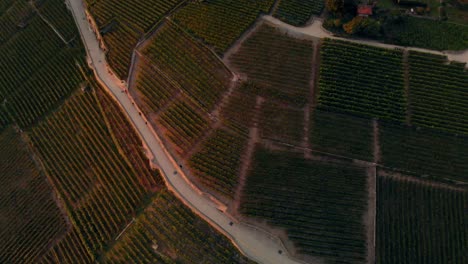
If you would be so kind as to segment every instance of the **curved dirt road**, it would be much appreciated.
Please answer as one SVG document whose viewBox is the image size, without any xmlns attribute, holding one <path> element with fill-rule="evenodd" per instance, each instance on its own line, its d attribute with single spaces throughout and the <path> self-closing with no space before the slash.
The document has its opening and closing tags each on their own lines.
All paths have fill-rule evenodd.
<svg viewBox="0 0 468 264">
<path fill-rule="evenodd" d="M 79 30 L 88 55 L 88 61 L 92 66 L 99 82 L 104 85 L 124 110 L 143 140 L 152 157 L 154 157 L 153 162 L 159 166 L 169 189 L 173 191 L 179 199 L 218 230 L 223 233 L 248 257 L 260 263 L 282 264 L 297 263 L 303 262 L 291 259 L 278 239 L 260 230 L 237 222 L 221 211 L 220 206 L 188 182 L 177 165 L 167 151 L 156 133 L 146 124 L 146 120 L 126 92 L 122 92 L 125 87 L 117 77 L 110 72 L 103 52 L 99 47 L 99 43 L 86 17 L 83 2 L 76 0 L 68 0 L 68 4 L 72 11 L 74 18 Z M 232 226 L 230 221 L 235 222 Z"/>
<path fill-rule="evenodd" d="M 468 63 L 468 50 L 458 51 L 439 51 L 420 48 L 412 47 L 407 47 L 383 43 L 375 41 L 370 40 L 352 39 L 337 37 L 332 34 L 324 29 L 322 25 L 322 21 L 319 19 L 315 19 L 313 23 L 307 26 L 303 27 L 296 27 L 283 22 L 278 19 L 273 17 L 269 15 L 266 15 L 261 18 L 268 23 L 277 27 L 282 28 L 293 33 L 298 33 L 312 37 L 338 39 L 356 43 L 391 49 L 398 48 L 416 51 L 429 53 L 447 56 L 449 60 L 451 60 Z"/>
</svg>

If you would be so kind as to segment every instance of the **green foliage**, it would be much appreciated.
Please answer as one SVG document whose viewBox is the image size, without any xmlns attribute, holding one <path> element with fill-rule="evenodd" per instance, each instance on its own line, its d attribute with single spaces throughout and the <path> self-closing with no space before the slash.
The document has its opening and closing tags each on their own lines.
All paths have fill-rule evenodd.
<svg viewBox="0 0 468 264">
<path fill-rule="evenodd" d="M 0 220 L 2 239 L 0 239 L 0 260 L 4 263 L 32 263 L 47 250 L 47 244 L 61 235 L 66 231 L 65 221 L 52 196 L 52 190 L 48 184 L 45 175 L 40 171 L 28 150 L 28 146 L 22 140 L 20 135 L 11 128 L 7 128 L 0 136 Z"/>
<path fill-rule="evenodd" d="M 194 174 L 200 179 L 203 184 L 213 189 L 217 192 L 228 197 L 233 198 L 238 179 L 238 175 L 241 163 L 241 159 L 247 140 L 246 134 L 239 134 L 223 129 L 216 129 L 213 133 L 203 144 L 202 148 L 190 158 L 189 162 L 190 166 L 195 172 Z"/>
<path fill-rule="evenodd" d="M 412 46 L 437 50 L 462 50 L 468 48 L 468 26 L 453 23 L 413 17 L 403 17 L 400 22 L 394 23 L 385 23 L 384 31 L 386 43 L 387 42 L 404 46 Z"/>
<path fill-rule="evenodd" d="M 275 98 L 290 104 L 301 106 L 306 104 L 310 89 L 310 82 L 312 70 L 313 44 L 311 41 L 299 40 L 291 37 L 270 26 L 264 25 L 258 31 L 245 41 L 238 51 L 229 58 L 231 64 L 242 72 L 248 75 L 249 80 L 254 81 L 259 89 L 262 96 Z"/>
<path fill-rule="evenodd" d="M 309 20 L 312 15 L 320 15 L 323 9 L 324 5 L 324 0 L 305 0 L 307 1 L 299 0 L 281 0 L 274 15 L 276 17 L 290 24 L 297 26 L 301 26 L 305 24 Z"/>
<path fill-rule="evenodd" d="M 185 263 L 213 263 L 240 264 L 251 263 L 247 258 L 243 257 L 225 237 L 218 233 L 205 222 L 201 220 L 190 210 L 168 191 L 164 191 L 158 195 L 140 217 L 130 227 L 121 238 L 105 255 L 102 263 L 162 263 L 166 264 Z"/>
<path fill-rule="evenodd" d="M 212 111 L 215 105 L 226 90 L 231 77 L 231 74 L 220 60 L 208 49 L 185 32 L 178 26 L 169 21 L 161 27 L 156 34 L 154 40 L 143 52 L 145 56 L 150 62 L 152 72 L 156 73 L 158 81 L 165 82 L 173 89 L 181 90 L 200 106 L 206 111 Z M 158 87 L 149 87 L 149 89 L 158 89 Z"/>
<path fill-rule="evenodd" d="M 409 95 L 411 106 L 411 120 L 412 124 L 434 128 L 453 133 L 468 135 L 468 75 L 465 69 L 465 64 L 447 63 L 447 58 L 444 56 L 433 55 L 425 53 L 414 52 L 410 52 L 409 59 Z"/>
<path fill-rule="evenodd" d="M 395 125 L 382 123 L 379 127 L 382 159 L 381 163 L 389 167 L 404 170 L 419 175 L 425 175 L 437 179 L 450 179 L 463 181 L 467 181 L 468 177 L 466 173 L 468 170 L 468 156 L 466 150 L 468 147 L 468 138 L 460 136 L 459 137 L 438 132 L 431 129 L 418 129 L 401 125 Z"/>
<path fill-rule="evenodd" d="M 466 252 L 468 245 L 468 238 L 466 208 L 468 201 L 468 192 L 444 187 L 436 187 L 430 182 L 416 182 L 406 179 L 401 180 L 391 177 L 379 176 L 377 184 L 377 215 L 376 238 L 376 262 L 384 264 L 391 263 L 411 264 L 434 263 L 466 263 L 468 259 Z"/>
<path fill-rule="evenodd" d="M 310 140 L 313 150 L 318 151 L 331 153 L 337 155 L 345 156 L 360 160 L 373 161 L 373 128 L 371 120 L 359 118 L 349 115 L 327 112 L 318 109 L 314 110 L 311 122 L 310 135 Z"/>
<path fill-rule="evenodd" d="M 252 170 L 247 178 L 247 182 L 241 202 L 241 212 L 249 216 L 264 219 L 273 225 L 285 228 L 290 239 L 294 242 L 298 252 L 326 258 L 331 263 L 338 261 L 349 263 L 361 263 L 365 261 L 365 254 L 366 250 L 363 217 L 366 207 L 367 196 L 366 189 L 366 176 L 365 169 L 308 160 L 292 153 L 271 153 L 261 149 L 256 151 Z"/>
<path fill-rule="evenodd" d="M 175 7 L 183 1 L 181 0 L 135 0 L 131 1 L 109 0 L 87 0 L 90 12 L 92 13 L 101 30 L 111 23 L 117 22 L 117 28 L 111 32 L 103 35 L 105 42 L 109 49 L 108 59 L 110 64 L 120 78 L 125 79 L 127 76 L 131 61 L 132 53 L 133 49 L 141 37 L 151 29 L 155 25 L 169 12 Z"/>
<path fill-rule="evenodd" d="M 174 20 L 196 36 L 215 48 L 216 52 L 220 53 L 224 53 L 236 39 L 254 23 L 258 16 L 262 13 L 268 13 L 274 1 L 272 0 L 210 0 L 201 2 L 195 1 L 191 1 L 183 8 L 174 14 Z"/>
<path fill-rule="evenodd" d="M 405 117 L 406 100 L 404 96 L 402 51 L 392 50 L 374 47 L 337 40 L 325 39 L 321 49 L 321 65 L 320 69 L 318 102 L 320 108 L 370 117 L 375 117 L 403 121 Z"/>
</svg>

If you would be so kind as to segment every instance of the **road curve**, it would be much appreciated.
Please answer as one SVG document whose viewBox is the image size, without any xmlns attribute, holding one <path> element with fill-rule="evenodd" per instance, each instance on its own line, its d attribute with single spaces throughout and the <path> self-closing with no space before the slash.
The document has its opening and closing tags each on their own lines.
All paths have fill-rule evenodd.
<svg viewBox="0 0 468 264">
<path fill-rule="evenodd" d="M 106 61 L 105 54 L 99 47 L 99 43 L 86 17 L 84 4 L 82 0 L 66 0 L 72 12 L 86 49 L 88 62 L 92 67 L 98 80 L 114 98 L 125 112 L 142 139 L 150 157 L 154 157 L 153 162 L 157 164 L 161 170 L 168 188 L 174 192 L 176 196 L 196 213 L 229 238 L 238 249 L 249 258 L 260 263 L 282 264 L 305 263 L 291 257 L 278 238 L 272 236 L 264 231 L 238 222 L 220 210 L 220 205 L 199 190 L 189 182 L 172 157 L 167 151 L 158 136 L 148 124 L 145 118 L 134 102 L 124 90 L 125 86 L 111 71 Z"/>
</svg>

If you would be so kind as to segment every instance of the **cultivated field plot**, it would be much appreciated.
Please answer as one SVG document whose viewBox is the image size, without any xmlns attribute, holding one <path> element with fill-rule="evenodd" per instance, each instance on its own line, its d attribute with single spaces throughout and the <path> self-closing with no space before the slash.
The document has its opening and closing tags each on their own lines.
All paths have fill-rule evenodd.
<svg viewBox="0 0 468 264">
<path fill-rule="evenodd" d="M 301 109 L 297 109 L 283 106 L 280 104 L 275 102 L 267 101 L 262 106 L 262 112 L 259 119 L 260 137 L 270 139 L 275 141 L 284 142 L 291 144 L 299 145 L 302 141 L 304 136 L 304 111 Z"/>
<path fill-rule="evenodd" d="M 52 196 L 52 189 L 47 183 L 45 175 L 41 172 L 32 158 L 32 154 L 28 150 L 26 143 L 22 141 L 21 136 L 9 127 L 0 136 L 0 179 L 1 183 L 0 192 L 0 236 L 0 263 L 33 263 L 36 258 L 48 250 L 48 245 L 67 231 L 66 223 Z"/>
<path fill-rule="evenodd" d="M 135 222 L 125 233 L 122 237 L 106 254 L 104 258 L 104 263 L 216 263 L 250 263 L 246 258 L 242 256 L 226 238 L 215 231 L 205 222 L 201 220 L 189 210 L 171 194 L 166 191 L 162 191 L 145 210 L 143 214 L 137 218 Z"/>
<path fill-rule="evenodd" d="M 376 257 L 377 263 L 421 264 L 426 263 L 467 263 L 468 259 L 466 252 L 468 245 L 468 234 L 466 213 L 468 202 L 468 192 L 440 186 L 435 186 L 429 182 L 415 182 L 406 178 L 396 178 L 384 176 L 379 176 L 377 184 L 377 220 Z"/>
<path fill-rule="evenodd" d="M 221 113 L 222 122 L 228 126 L 233 126 L 238 127 L 242 130 L 247 130 L 253 124 L 255 115 L 257 102 L 256 98 L 256 94 L 253 93 L 252 89 L 255 89 L 253 84 L 246 83 L 242 83 L 239 88 L 232 93 L 227 104 L 222 106 Z"/>
<path fill-rule="evenodd" d="M 444 179 L 444 178 L 468 182 L 468 137 L 464 136 L 456 136 L 439 132 L 431 129 L 419 129 L 402 125 L 389 124 L 381 123 L 379 126 L 381 151 L 382 159 L 381 163 L 386 166 L 411 172 L 420 175 L 425 175 L 433 178 Z"/>
<path fill-rule="evenodd" d="M 76 27 L 75 22 L 70 16 L 71 16 L 70 12 L 66 6 L 65 1 L 61 0 L 49 0 L 45 1 L 34 1 L 34 5 L 45 18 L 56 28 L 65 39 L 66 41 L 70 41 L 74 38 L 80 39 L 79 33 Z"/>
<path fill-rule="evenodd" d="M 388 28 L 386 33 L 388 37 L 386 41 L 403 46 L 411 46 L 439 50 L 462 50 L 468 48 L 468 26 L 464 25 L 447 22 L 444 22 L 436 20 L 419 18 L 409 16 L 407 17 L 403 17 L 403 21 Z"/>
<path fill-rule="evenodd" d="M 137 0 L 133 1 L 107 0 L 86 0 L 88 7 L 95 19 L 109 49 L 108 58 L 112 67 L 121 78 L 126 78 L 127 76 L 131 60 L 132 51 L 139 39 L 161 20 L 167 14 L 179 4 L 182 0 Z"/>
<path fill-rule="evenodd" d="M 321 57 L 321 63 L 319 81 L 318 102 L 320 108 L 359 115 L 404 121 L 405 117 L 406 101 L 404 94 L 402 51 L 379 48 L 337 40 L 324 39 L 320 53 Z"/>
<path fill-rule="evenodd" d="M 207 111 L 211 111 L 220 98 L 223 92 L 225 92 L 232 76 L 221 61 L 204 46 L 171 22 L 167 21 L 159 30 L 155 36 L 153 41 L 143 52 L 146 58 L 150 60 L 152 65 L 155 65 L 159 70 L 158 74 L 168 81 L 170 80 L 170 84 L 180 88 L 187 95 L 194 101 Z"/>
<path fill-rule="evenodd" d="M 196 142 L 210 127 L 210 123 L 206 116 L 197 112 L 196 107 L 192 104 L 185 102 L 187 101 L 180 100 L 170 105 L 162 114 L 158 120 L 166 129 L 166 135 L 178 148 L 178 153 L 182 154 L 189 150 Z"/>
<path fill-rule="evenodd" d="M 238 51 L 229 58 L 230 63 L 241 72 L 247 75 L 249 79 L 255 82 L 263 91 L 260 92 L 263 96 L 276 98 L 276 99 L 300 106 L 304 105 L 308 101 L 312 71 L 313 41 L 299 40 L 288 36 L 274 28 L 264 24 L 250 37 L 244 42 Z"/>
<path fill-rule="evenodd" d="M 287 23 L 297 26 L 302 26 L 310 19 L 312 15 L 320 15 L 323 9 L 324 5 L 324 1 L 320 0 L 280 0 L 276 11 L 273 15 Z"/>
<path fill-rule="evenodd" d="M 69 233 L 67 237 L 53 248 L 53 252 L 57 251 L 71 243 L 78 243 L 77 248 L 86 247 L 85 256 L 75 256 L 79 259 L 93 259 L 100 255 L 106 244 L 113 240 L 129 221 L 146 198 L 152 195 L 153 190 L 148 188 L 148 182 L 155 184 L 160 181 L 158 174 L 150 170 L 145 160 L 140 159 L 138 168 L 122 154 L 128 154 L 128 150 L 135 141 L 128 138 L 121 138 L 122 134 L 112 133 L 106 124 L 121 122 L 118 114 L 115 118 L 120 121 L 114 121 L 101 111 L 103 107 L 92 92 L 78 93 L 72 97 L 55 113 L 42 122 L 30 132 L 31 139 L 55 187 L 60 194 L 70 213 L 71 220 L 74 225 L 74 230 L 80 238 L 78 242 L 72 242 L 74 233 Z M 84 254 L 79 250 L 74 250 L 69 254 Z M 129 126 L 125 119 L 121 126 Z"/>
<path fill-rule="evenodd" d="M 285 228 L 289 237 L 297 246 L 299 253 L 322 257 L 332 262 L 361 263 L 365 261 L 366 243 L 363 216 L 367 206 L 366 175 L 365 169 L 306 160 L 292 153 L 273 153 L 260 149 L 255 154 L 253 168 L 248 177 L 241 204 L 241 211 L 244 215 L 265 219 L 273 225 Z"/>
<path fill-rule="evenodd" d="M 409 94 L 411 106 L 411 120 L 412 124 L 435 128 L 458 134 L 468 134 L 468 73 L 465 69 L 465 64 L 453 63 L 447 64 L 447 57 L 417 52 L 410 52 L 409 59 Z"/>
<path fill-rule="evenodd" d="M 195 176 L 197 176 L 203 184 L 223 195 L 228 197 L 233 198 L 235 187 L 237 186 L 239 169 L 241 164 L 241 158 L 246 144 L 247 136 L 246 134 L 240 134 L 223 129 L 214 130 L 212 135 L 203 144 L 200 150 L 191 157 L 189 161 L 190 166 L 194 172 Z"/>
<path fill-rule="evenodd" d="M 18 25 L 22 25 L 22 23 L 27 23 L 33 16 L 33 10 L 31 6 L 25 1 L 8 0 L 0 2 L 0 28 L 2 29 L 0 32 L 0 46 L 9 40 L 18 30 Z"/>
<path fill-rule="evenodd" d="M 0 47 L 0 98 L 13 120 L 22 127 L 27 127 L 54 108 L 76 88 L 83 81 L 77 65 L 84 65 L 84 52 L 78 39 L 65 45 L 52 29 L 35 14 L 31 15 L 28 7 L 21 7 L 19 11 L 13 11 L 24 1 L 16 1 L 10 9 L 1 15 L 15 22 L 15 30 L 11 32 L 11 36 Z M 60 32 L 68 32 L 69 35 L 78 34 L 70 16 L 62 15 L 69 14 L 64 4 L 50 5 L 43 4 L 41 11 L 48 15 L 54 23 L 61 26 Z M 23 28 L 19 27 L 17 23 L 21 24 Z"/>
<path fill-rule="evenodd" d="M 268 13 L 275 0 L 259 0 L 255 1 L 247 0 L 228 1 L 224 0 L 210 0 L 208 1 L 191 1 L 182 9 L 175 13 L 173 17 L 175 21 L 202 40 L 213 47 L 217 52 L 221 54 L 225 52 L 235 40 L 239 38 L 255 21 L 261 13 Z"/>
<path fill-rule="evenodd" d="M 312 114 L 310 133 L 310 142 L 314 151 L 319 151 L 366 161 L 373 161 L 373 138 L 374 140 L 372 120 L 342 114 L 323 111 L 316 109 Z"/>
</svg>

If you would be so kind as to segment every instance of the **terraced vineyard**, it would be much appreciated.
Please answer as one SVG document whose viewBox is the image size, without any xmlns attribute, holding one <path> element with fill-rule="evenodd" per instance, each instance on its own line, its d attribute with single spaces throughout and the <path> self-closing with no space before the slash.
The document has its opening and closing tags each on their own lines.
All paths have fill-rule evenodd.
<svg viewBox="0 0 468 264">
<path fill-rule="evenodd" d="M 240 134 L 222 129 L 217 129 L 213 133 L 203 145 L 200 150 L 191 157 L 189 161 L 190 166 L 194 171 L 195 176 L 197 176 L 203 184 L 223 195 L 228 197 L 233 198 L 235 188 L 238 182 L 238 175 L 241 163 L 241 159 L 246 143 L 248 132 L 244 134 Z"/>
<path fill-rule="evenodd" d="M 244 257 L 221 235 L 213 230 L 207 223 L 202 221 L 173 196 L 170 192 L 164 191 L 154 198 L 150 206 L 146 208 L 143 214 L 136 219 L 136 222 L 106 254 L 103 263 L 126 263 L 130 262 L 143 263 L 239 263 L 252 263 Z"/>
<path fill-rule="evenodd" d="M 46 180 L 45 175 L 40 170 L 29 152 L 28 147 L 19 134 L 12 128 L 7 128 L 0 136 L 0 179 L 1 183 L 0 192 L 0 236 L 0 261 L 4 263 L 33 263 L 36 258 L 48 250 L 48 244 L 52 241 L 59 238 L 66 232 L 67 226 L 65 221 L 52 196 L 52 191 Z"/>
<path fill-rule="evenodd" d="M 466 214 L 468 199 L 468 193 L 465 191 L 435 186 L 429 182 L 416 182 L 406 179 L 379 176 L 377 190 L 378 197 L 377 202 L 377 253 L 376 257 L 377 263 L 400 263 L 404 264 L 435 263 L 466 263 L 468 259 L 466 252 L 468 245 L 467 219 Z"/>
<path fill-rule="evenodd" d="M 400 121 L 405 121 L 406 101 L 404 94 L 402 51 L 379 48 L 337 40 L 325 39 L 321 49 L 321 63 L 319 81 L 319 93 L 318 98 L 319 108 L 369 117 L 375 117 Z"/>
<path fill-rule="evenodd" d="M 285 107 L 277 103 L 268 101 L 262 105 L 262 113 L 259 119 L 260 135 L 263 138 L 271 139 L 271 140 L 289 143 L 298 145 L 302 142 L 304 135 L 304 111 L 300 109 Z"/>
<path fill-rule="evenodd" d="M 289 237 L 295 244 L 299 253 L 322 257 L 331 262 L 362 263 L 365 259 L 366 244 L 364 231 L 363 216 L 367 203 L 366 180 L 366 174 L 364 169 L 331 164 L 304 159 L 291 153 L 273 153 L 260 149 L 255 154 L 253 168 L 248 177 L 246 187 L 241 204 L 241 212 L 246 215 L 266 219 L 270 224 L 286 228 Z"/>
<path fill-rule="evenodd" d="M 139 39 L 153 27 L 167 14 L 179 4 L 183 1 L 181 0 L 167 0 L 163 1 L 159 0 L 138 0 L 129 2 L 116 0 L 86 0 L 90 11 L 93 15 L 100 30 L 109 49 L 108 57 L 111 66 L 121 78 L 126 78 L 127 76 L 131 60 L 132 51 Z"/>
<path fill-rule="evenodd" d="M 73 19 L 70 19 L 70 13 L 64 10 L 68 10 L 66 6 L 65 1 L 61 0 L 49 0 L 45 1 L 35 1 L 35 5 L 38 9 L 41 14 L 55 27 L 67 41 L 81 38 L 78 32 Z M 20 0 L 16 2 L 21 2 Z"/>
<path fill-rule="evenodd" d="M 310 19 L 312 15 L 320 15 L 324 7 L 324 1 L 320 0 L 305 0 L 307 1 L 299 0 L 280 0 L 276 11 L 274 14 L 274 16 L 290 24 L 297 26 L 302 26 Z"/>
<path fill-rule="evenodd" d="M 0 86 L 0 99 L 6 110 L 16 123 L 23 127 L 28 127 L 54 108 L 76 88 L 83 80 L 77 65 L 84 65 L 83 51 L 79 40 L 71 42 L 69 46 L 65 45 L 49 26 L 36 15 L 31 14 L 30 8 L 23 6 L 18 11 L 14 11 L 17 5 L 23 1 L 17 1 L 3 16 L 17 23 L 21 21 L 25 26 L 21 29 L 16 28 L 8 40 L 0 46 Z M 70 16 L 62 15 L 54 18 L 53 22 L 61 25 L 60 31 L 78 34 Z M 56 14 L 67 14 L 67 10 L 64 4 L 60 5 L 43 5 L 40 12 Z"/>
<path fill-rule="evenodd" d="M 228 104 L 224 105 L 221 111 L 221 116 L 223 123 L 229 126 L 233 126 L 242 128 L 242 130 L 246 130 L 252 125 L 255 113 L 256 103 L 256 95 L 249 92 L 250 88 L 247 87 L 253 84 L 242 83 L 238 90 L 234 91 L 229 100 Z"/>
<path fill-rule="evenodd" d="M 362 160 L 373 161 L 373 130 L 372 121 L 368 119 L 359 118 L 348 115 L 322 111 L 317 109 L 313 113 L 310 131 L 310 141 L 313 150 L 320 151 Z"/>
<path fill-rule="evenodd" d="M 447 65 L 447 57 L 417 52 L 410 52 L 409 59 L 409 83 L 410 87 L 409 92 L 412 113 L 411 118 L 412 123 L 416 125 L 437 128 L 437 129 L 459 134 L 468 134 L 468 74 L 465 70 L 465 64 L 451 63 Z"/>
<path fill-rule="evenodd" d="M 466 182 L 468 179 L 468 154 L 466 150 L 468 149 L 468 138 L 464 136 L 456 136 L 439 132 L 431 129 L 419 129 L 402 125 L 388 124 L 382 123 L 379 128 L 382 159 L 381 163 L 390 167 L 409 171 L 418 175 L 424 175 L 439 179 L 447 178 Z"/>
<path fill-rule="evenodd" d="M 386 34 L 386 41 L 395 44 L 403 46 L 411 46 L 437 50 L 463 50 L 468 48 L 468 26 L 449 22 L 407 16 L 402 18 L 401 22 L 393 24 L 391 27 L 385 28 Z"/>
<path fill-rule="evenodd" d="M 222 0 L 211 0 L 207 1 L 191 1 L 183 8 L 173 15 L 174 20 L 179 24 L 211 46 L 220 54 L 224 53 L 236 39 L 252 25 L 261 13 L 268 13 L 274 1 L 272 0 L 259 0 L 255 1 L 247 0 L 228 1 Z"/>
<path fill-rule="evenodd" d="M 29 21 L 33 15 L 33 11 L 30 5 L 25 1 L 21 1 L 9 0 L 0 2 L 0 28 L 2 29 L 0 32 L 0 45 L 1 45 L 8 41 L 18 30 L 18 25 L 23 25 Z"/>
<path fill-rule="evenodd" d="M 250 37 L 244 42 L 237 52 L 229 58 L 230 63 L 241 72 L 247 75 L 248 79 L 253 81 L 260 87 L 262 96 L 275 98 L 284 102 L 301 106 L 307 102 L 309 94 L 312 69 L 313 43 L 310 41 L 294 39 L 274 28 L 264 24 Z"/>
<path fill-rule="evenodd" d="M 145 58 L 149 60 L 153 66 L 152 71 L 165 88 L 169 85 L 168 89 L 180 89 L 206 111 L 211 111 L 221 97 L 222 93 L 226 91 L 231 77 L 231 73 L 226 68 L 223 63 L 216 58 L 208 49 L 195 40 L 176 25 L 168 20 L 158 31 L 154 36 L 154 40 L 143 52 Z M 148 99 L 158 101 L 159 97 L 152 98 L 155 94 L 154 89 L 162 85 L 158 84 L 153 88 L 141 86 L 137 87 Z M 154 83 L 156 78 L 152 78 Z"/>
<path fill-rule="evenodd" d="M 210 126 L 209 120 L 202 114 L 198 113 L 194 105 L 183 101 L 178 101 L 173 104 L 163 113 L 159 119 L 159 121 L 167 130 L 165 134 L 178 148 L 179 154 L 182 154 L 189 150 Z"/>
<path fill-rule="evenodd" d="M 80 239 L 81 247 L 86 248 L 87 258 L 94 259 L 117 234 L 122 230 L 145 200 L 152 192 L 148 190 L 139 177 L 146 175 L 153 177 L 153 173 L 149 171 L 148 165 L 144 166 L 145 174 L 139 176 L 140 171 L 136 168 L 122 155 L 123 151 L 119 141 L 114 140 L 114 136 L 106 125 L 106 119 L 95 96 L 89 92 L 74 95 L 58 112 L 52 115 L 42 122 L 30 132 L 31 139 L 51 179 L 54 186 L 58 191 L 70 212 L 71 220 Z M 124 141 L 123 144 L 130 144 L 130 141 Z M 56 243 L 55 248 L 61 245 Z"/>
</svg>

